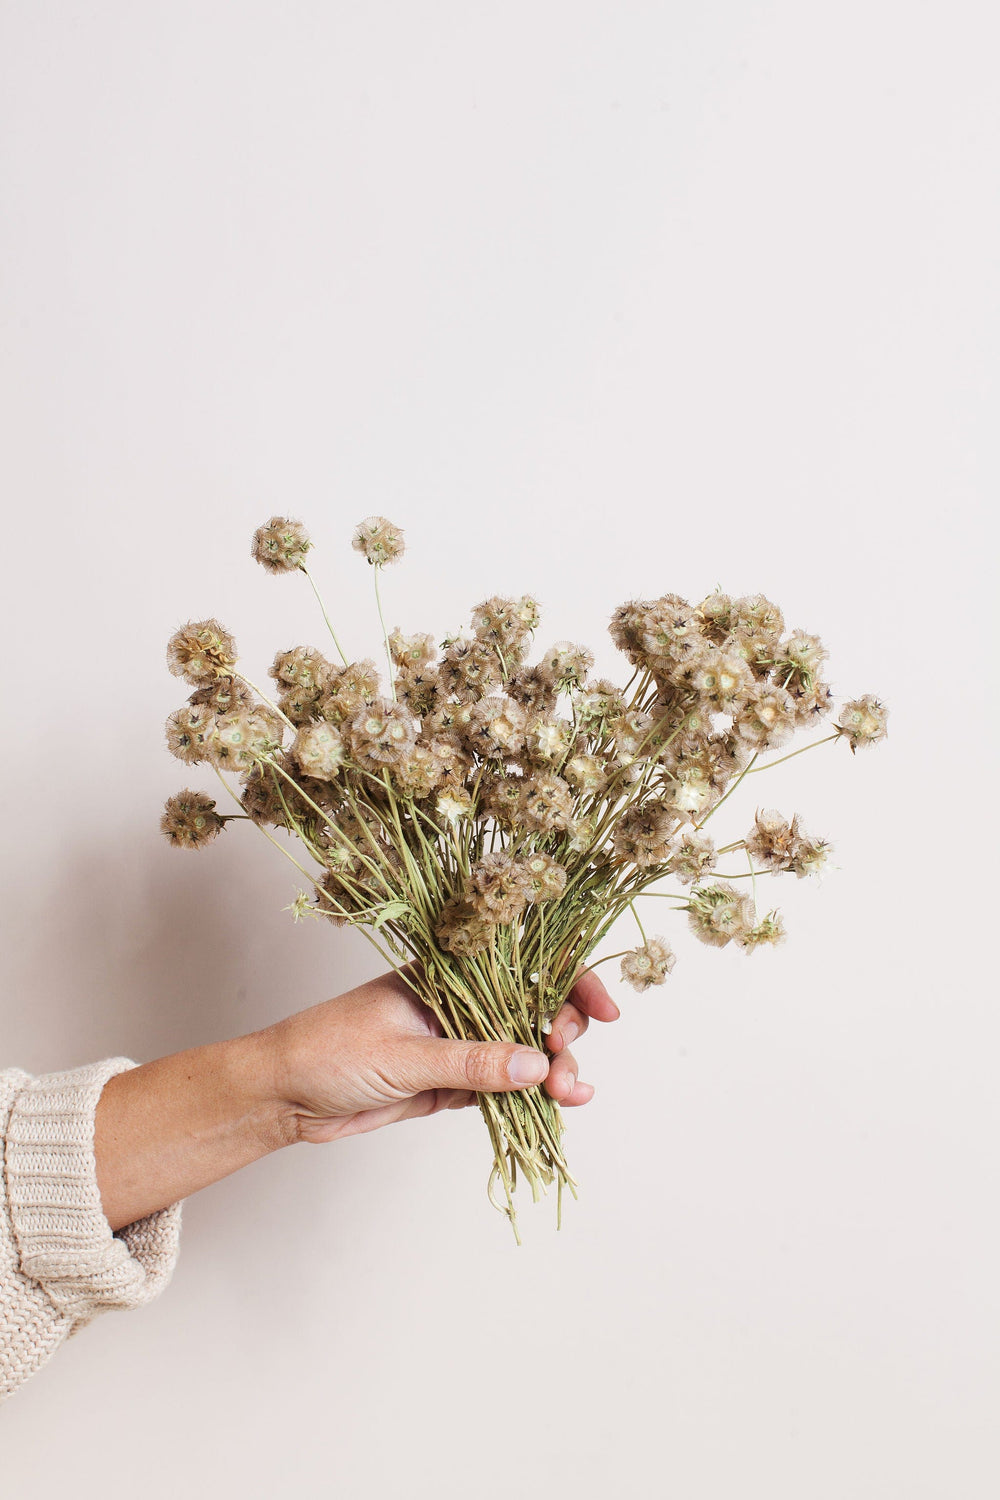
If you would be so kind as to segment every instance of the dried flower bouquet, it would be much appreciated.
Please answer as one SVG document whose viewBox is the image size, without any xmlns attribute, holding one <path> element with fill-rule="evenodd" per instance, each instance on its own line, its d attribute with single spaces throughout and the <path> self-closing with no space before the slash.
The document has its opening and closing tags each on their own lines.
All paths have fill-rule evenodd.
<svg viewBox="0 0 1000 1500">
<path fill-rule="evenodd" d="M 669 898 L 702 942 L 753 951 L 785 934 L 779 912 L 758 913 L 754 897 L 759 876 L 819 872 L 830 847 L 775 811 L 758 810 L 747 835 L 718 849 L 704 826 L 744 779 L 790 757 L 759 759 L 827 719 L 834 701 L 822 674 L 827 652 L 816 635 L 786 630 L 780 608 L 762 596 L 734 598 L 717 591 L 694 606 L 676 595 L 621 605 L 612 616 L 611 636 L 634 670 L 625 688 L 590 677 L 594 656 L 583 646 L 560 641 L 533 665 L 525 660 L 540 614 L 534 598 L 488 598 L 473 611 L 471 627 L 436 647 L 430 634 L 387 633 L 379 595 L 379 574 L 405 550 L 401 531 L 381 516 L 359 524 L 352 543 L 371 566 L 388 667 L 387 693 L 373 660 L 348 661 L 306 563 L 312 544 L 300 522 L 276 515 L 254 533 L 252 554 L 270 573 L 304 573 L 317 596 L 338 662 L 303 645 L 278 652 L 271 667 L 274 700 L 241 673 L 233 636 L 215 619 L 186 623 L 170 639 L 167 664 L 195 690 L 166 723 L 169 749 L 187 764 L 209 763 L 242 811 L 219 813 L 214 798 L 189 788 L 168 799 L 160 827 L 173 846 L 195 848 L 208 844 L 234 817 L 250 818 L 310 882 L 288 908 L 297 920 L 309 915 L 358 926 L 436 1015 L 446 1036 L 545 1045 L 546 1029 L 595 949 L 627 910 L 642 940 L 620 957 L 622 978 L 640 991 L 665 982 L 675 958 L 663 937 L 647 935 L 635 902 L 646 895 Z M 495 1152 L 489 1194 L 517 1230 L 513 1193 L 520 1172 L 536 1200 L 547 1185 L 575 1186 L 563 1154 L 561 1110 L 542 1088 L 478 1097 Z M 826 734 L 790 755 L 839 738 L 855 750 L 885 736 L 886 709 L 866 695 L 845 704 Z M 749 868 L 719 876 L 718 856 L 744 857 Z M 293 834 L 307 864 L 270 831 Z M 667 876 L 678 890 L 651 890 Z"/>
</svg>

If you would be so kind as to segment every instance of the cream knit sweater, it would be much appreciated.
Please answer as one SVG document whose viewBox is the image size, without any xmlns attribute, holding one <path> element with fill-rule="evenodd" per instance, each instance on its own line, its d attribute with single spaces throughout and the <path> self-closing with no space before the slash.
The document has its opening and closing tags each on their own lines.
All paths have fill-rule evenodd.
<svg viewBox="0 0 1000 1500">
<path fill-rule="evenodd" d="M 181 1210 L 180 1202 L 113 1233 L 102 1211 L 93 1150 L 95 1110 L 107 1079 L 137 1065 L 121 1056 L 73 1070 L 34 1078 L 17 1069 L 0 1073 L 0 1402 L 39 1368 L 62 1342 L 104 1311 L 138 1307 L 160 1294 L 170 1279 L 178 1253 Z"/>
</svg>

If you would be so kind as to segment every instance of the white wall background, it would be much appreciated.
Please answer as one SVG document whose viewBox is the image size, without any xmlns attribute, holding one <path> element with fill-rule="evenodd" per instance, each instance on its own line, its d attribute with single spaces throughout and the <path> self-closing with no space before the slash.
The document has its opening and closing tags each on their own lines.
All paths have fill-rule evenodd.
<svg viewBox="0 0 1000 1500">
<path fill-rule="evenodd" d="M 997 109 L 994 7 L 962 0 L 452 3 L 9 0 L 0 6 L 4 518 L 3 1063 L 46 1071 L 121 1052 L 139 1059 L 256 1028 L 375 972 L 361 937 L 294 927 L 282 910 L 296 884 L 255 830 L 234 830 L 202 857 L 175 854 L 156 833 L 162 798 L 192 778 L 162 748 L 162 721 L 184 694 L 162 665 L 165 639 L 182 619 L 218 613 L 262 677 L 276 647 L 324 638 L 305 582 L 267 577 L 247 556 L 251 529 L 275 510 L 301 515 L 317 540 L 316 564 L 353 646 L 376 647 L 368 571 L 347 545 L 355 520 L 381 510 L 407 528 L 410 555 L 385 581 L 392 622 L 444 634 L 487 592 L 534 589 L 547 607 L 540 643 L 567 636 L 601 645 L 611 607 L 632 595 L 763 589 L 828 642 L 839 692 L 877 691 L 892 706 L 891 739 L 868 756 L 834 745 L 778 771 L 766 797 L 835 841 L 837 868 L 822 882 L 776 887 L 792 933 L 783 949 L 747 960 L 674 934 L 681 959 L 666 991 L 621 995 L 625 1017 L 577 1049 L 598 1096 L 569 1126 L 582 1197 L 557 1237 L 551 1205 L 526 1210 L 521 1251 L 486 1202 L 487 1137 L 473 1111 L 270 1159 L 190 1201 L 175 1283 L 149 1310 L 96 1323 L 9 1403 L 0 1421 L 3 1496 L 340 1496 L 672 1495 L 688 1500 L 986 1500 L 1000 1485 L 995 959 L 989 808 L 996 691 L 992 570 L 997 471 Z M 748 792 L 726 826 L 743 833 L 758 792 Z"/>
</svg>

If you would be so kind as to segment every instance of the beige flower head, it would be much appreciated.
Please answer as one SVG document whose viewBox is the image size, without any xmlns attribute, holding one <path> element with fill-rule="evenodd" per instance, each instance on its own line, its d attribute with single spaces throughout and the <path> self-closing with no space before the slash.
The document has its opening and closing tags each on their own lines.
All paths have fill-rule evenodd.
<svg viewBox="0 0 1000 1500">
<path fill-rule="evenodd" d="M 594 755 L 581 754 L 572 757 L 565 766 L 565 778 L 575 790 L 584 795 L 593 795 L 603 790 L 609 778 L 603 761 Z"/>
<path fill-rule="evenodd" d="M 651 800 L 628 808 L 619 819 L 614 831 L 614 850 L 619 859 L 633 864 L 642 869 L 665 863 L 670 853 L 670 838 L 676 822 L 674 812 L 660 802 Z"/>
<path fill-rule="evenodd" d="M 385 699 L 377 699 L 360 711 L 351 722 L 349 733 L 351 750 L 355 759 L 361 763 L 395 764 L 408 755 L 416 740 L 417 726 L 405 709 Z"/>
<path fill-rule="evenodd" d="M 758 683 L 749 692 L 745 700 L 738 708 L 733 720 L 734 726 L 739 735 L 756 750 L 761 751 L 773 749 L 787 742 L 798 726 L 795 700 L 787 690 L 778 686 Z"/>
<path fill-rule="evenodd" d="M 216 716 L 215 733 L 208 746 L 208 758 L 220 769 L 242 770 L 248 769 L 280 748 L 280 735 L 271 716 L 243 708 L 229 714 Z"/>
<path fill-rule="evenodd" d="M 525 866 L 506 853 L 500 851 L 484 855 L 471 870 L 472 893 L 471 899 L 477 913 L 493 923 L 502 924 L 514 922 L 521 914 L 533 894 L 533 880 Z"/>
<path fill-rule="evenodd" d="M 743 632 L 749 636 L 759 636 L 769 639 L 773 644 L 777 642 L 784 628 L 784 618 L 781 609 L 761 593 L 737 599 L 733 605 L 731 629 Z"/>
<path fill-rule="evenodd" d="M 425 667 L 435 658 L 436 650 L 433 636 L 428 633 L 420 633 L 405 635 L 397 628 L 389 635 L 389 644 L 393 661 L 402 669 L 412 672 Z"/>
<path fill-rule="evenodd" d="M 853 754 L 861 746 L 875 744 L 886 737 L 888 709 L 872 695 L 865 696 L 847 703 L 842 710 L 837 723 L 837 732 L 847 739 Z"/>
<path fill-rule="evenodd" d="M 730 595 L 718 589 L 701 601 L 698 607 L 698 613 L 701 619 L 701 630 L 707 639 L 718 645 L 722 644 L 730 634 L 733 628 L 734 602 Z"/>
<path fill-rule="evenodd" d="M 294 687 L 317 696 L 328 690 L 337 673 L 337 669 L 318 651 L 305 647 L 297 647 L 277 653 L 269 670 L 269 675 L 285 687 Z"/>
<path fill-rule="evenodd" d="M 395 561 L 402 556 L 405 549 L 402 531 L 384 517 L 376 515 L 366 518 L 356 528 L 351 542 L 354 549 L 364 555 L 370 565 L 382 566 Z"/>
<path fill-rule="evenodd" d="M 445 822 L 453 826 L 472 815 L 474 803 L 471 794 L 463 787 L 456 785 L 449 785 L 444 787 L 437 797 L 436 806 L 438 813 Z"/>
<path fill-rule="evenodd" d="M 768 913 L 752 928 L 734 933 L 735 942 L 745 951 L 751 952 L 764 945 L 775 946 L 786 938 L 786 931 L 780 912 L 773 910 Z"/>
<path fill-rule="evenodd" d="M 694 885 L 714 868 L 717 862 L 716 848 L 710 836 L 698 830 L 692 829 L 677 835 L 671 846 L 668 868 L 681 884 Z"/>
<path fill-rule="evenodd" d="M 253 694 L 247 685 L 238 678 L 230 676 L 220 676 L 212 683 L 198 689 L 189 696 L 188 702 L 193 705 L 200 704 L 207 705 L 214 713 L 228 713 L 243 707 L 253 707 Z"/>
<path fill-rule="evenodd" d="M 500 774 L 484 778 L 481 789 L 480 803 L 485 814 L 493 818 L 500 827 L 509 830 L 514 828 L 518 822 L 521 806 L 524 784 L 521 777 Z"/>
<path fill-rule="evenodd" d="M 173 675 L 180 676 L 195 687 L 200 687 L 222 676 L 230 676 L 237 661 L 237 650 L 234 638 L 215 618 L 197 622 L 188 622 L 177 630 L 167 644 L 167 666 Z"/>
<path fill-rule="evenodd" d="M 593 653 L 586 648 L 567 641 L 561 641 L 556 643 L 544 656 L 540 665 L 559 690 L 571 689 L 582 684 L 594 663 Z"/>
<path fill-rule="evenodd" d="M 435 934 L 441 947 L 457 957 L 472 957 L 490 948 L 496 925 L 480 914 L 470 901 L 454 898 L 445 904 L 435 927 Z"/>
<path fill-rule="evenodd" d="M 820 667 L 829 654 L 819 637 L 798 630 L 790 635 L 776 646 L 775 654 L 774 679 L 779 685 L 795 693 L 803 690 L 810 691 L 818 679 Z"/>
<path fill-rule="evenodd" d="M 173 755 L 189 764 L 195 764 L 208 760 L 210 743 L 215 731 L 215 714 L 210 705 L 189 703 L 172 713 L 166 721 L 165 734 L 168 747 Z"/>
<path fill-rule="evenodd" d="M 524 780 L 520 811 L 521 818 L 526 827 L 542 833 L 565 831 L 572 826 L 574 809 L 571 791 L 567 782 L 557 775 L 549 774 L 529 777 Z"/>
<path fill-rule="evenodd" d="M 753 827 L 745 840 L 747 852 L 761 866 L 774 873 L 790 872 L 799 877 L 822 874 L 832 848 L 828 841 L 809 837 L 801 827 L 797 813 L 789 822 L 779 812 L 773 810 L 757 810 Z"/>
<path fill-rule="evenodd" d="M 564 892 L 567 882 L 567 869 L 547 853 L 537 852 L 523 859 L 523 866 L 531 881 L 531 893 L 529 900 L 536 903 L 558 899 Z"/>
<path fill-rule="evenodd" d="M 643 945 L 625 954 L 621 964 L 621 979 L 638 992 L 643 992 L 652 986 L 664 984 L 677 959 L 669 946 L 661 938 L 653 937 Z"/>
<path fill-rule="evenodd" d="M 281 516 L 274 516 L 256 530 L 253 537 L 251 551 L 252 557 L 271 573 L 288 573 L 304 567 L 307 554 L 313 544 L 301 522 Z"/>
<path fill-rule="evenodd" d="M 435 663 L 414 669 L 399 669 L 393 682 L 397 701 L 415 717 L 423 719 L 431 714 L 437 705 L 439 696 L 439 672 Z"/>
<path fill-rule="evenodd" d="M 335 726 L 325 721 L 320 721 L 303 726 L 299 731 L 291 747 L 291 755 L 305 774 L 323 781 L 333 781 L 337 779 L 346 756 L 346 750 L 342 736 Z"/>
<path fill-rule="evenodd" d="M 740 700 L 745 698 L 752 692 L 754 681 L 749 665 L 738 655 L 710 647 L 697 662 L 691 680 L 691 685 L 705 704 L 719 712 L 731 711 Z"/>
<path fill-rule="evenodd" d="M 752 899 L 744 893 L 740 892 L 729 882 L 720 882 L 693 891 L 687 910 L 691 928 L 698 939 L 711 946 L 724 947 L 735 938 L 741 940 L 754 928 L 756 915 Z"/>
<path fill-rule="evenodd" d="M 212 841 L 224 828 L 226 819 L 215 812 L 216 802 L 202 792 L 186 789 L 167 799 L 160 823 L 161 831 L 173 847 L 186 848 L 200 848 Z"/>
</svg>

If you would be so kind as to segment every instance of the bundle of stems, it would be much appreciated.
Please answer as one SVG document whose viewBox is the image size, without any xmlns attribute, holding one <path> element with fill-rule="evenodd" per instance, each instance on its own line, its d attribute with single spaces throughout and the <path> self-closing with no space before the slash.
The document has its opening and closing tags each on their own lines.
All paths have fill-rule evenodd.
<svg viewBox="0 0 1000 1500">
<path fill-rule="evenodd" d="M 823 743 L 844 740 L 853 751 L 885 737 L 886 709 L 871 694 L 846 702 L 827 733 L 790 752 L 783 749 L 796 732 L 821 725 L 834 711 L 833 693 L 821 674 L 828 653 L 816 635 L 786 630 L 780 608 L 762 595 L 734 597 L 717 590 L 694 605 L 676 595 L 625 603 L 613 613 L 610 635 L 633 669 L 625 688 L 591 676 L 593 656 L 585 647 L 561 640 L 532 665 L 525 659 L 540 616 L 536 600 L 491 597 L 474 609 L 470 627 L 436 646 L 431 635 L 387 631 L 381 604 L 379 574 L 405 550 L 401 531 L 381 516 L 359 524 L 352 543 L 371 566 L 387 666 L 387 693 L 373 659 L 347 659 L 306 561 L 313 544 L 300 521 L 275 515 L 254 534 L 251 553 L 270 573 L 303 573 L 317 597 L 338 661 L 307 646 L 278 651 L 269 671 L 276 687 L 267 695 L 240 670 L 234 637 L 216 620 L 188 621 L 169 640 L 167 665 L 195 689 L 166 723 L 167 745 L 183 762 L 210 765 L 241 811 L 221 813 L 213 796 L 187 788 L 167 801 L 160 827 L 174 847 L 202 848 L 237 818 L 252 820 L 307 880 L 289 908 L 296 921 L 310 916 L 357 927 L 428 1006 L 446 1037 L 544 1046 L 550 1023 L 599 945 L 628 911 L 641 941 L 598 961 L 621 960 L 621 977 L 639 991 L 665 983 L 675 956 L 663 937 L 647 936 L 635 903 L 651 894 L 670 899 L 702 942 L 752 952 L 785 936 L 779 911 L 757 912 L 757 877 L 821 872 L 831 847 L 776 811 L 758 808 L 747 835 L 718 849 L 704 827 L 746 778 Z M 540 1088 L 478 1097 L 494 1151 L 488 1193 L 518 1234 L 514 1194 L 520 1175 L 536 1199 L 555 1182 L 561 1218 L 563 1189 L 576 1190 L 562 1147 L 560 1107 Z M 746 857 L 747 868 L 721 875 L 716 862 L 725 854 Z M 650 890 L 668 876 L 674 889 Z"/>
</svg>

